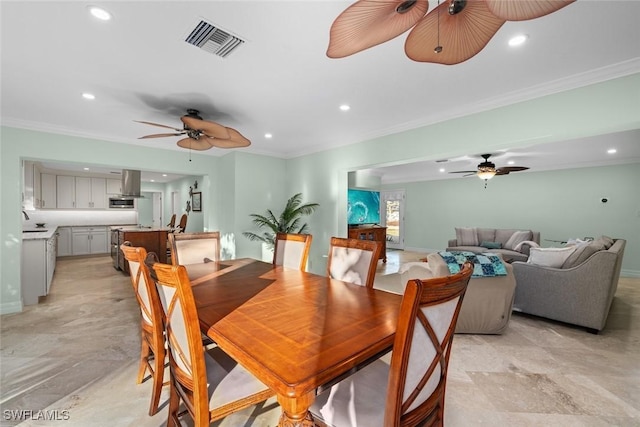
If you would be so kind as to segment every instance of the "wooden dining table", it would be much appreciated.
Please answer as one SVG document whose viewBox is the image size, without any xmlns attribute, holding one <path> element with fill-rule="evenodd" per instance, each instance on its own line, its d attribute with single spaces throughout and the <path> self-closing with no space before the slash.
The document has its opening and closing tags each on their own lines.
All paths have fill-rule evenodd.
<svg viewBox="0 0 640 427">
<path fill-rule="evenodd" d="M 308 409 L 315 399 L 316 389 L 347 373 L 362 363 L 390 349 L 393 343 L 401 299 L 400 295 L 343 282 L 324 276 L 273 265 L 252 259 L 231 260 L 186 266 L 191 282 L 202 332 L 215 341 L 223 350 L 275 392 L 282 411 L 279 427 L 310 427 L 315 425 Z"/>
</svg>

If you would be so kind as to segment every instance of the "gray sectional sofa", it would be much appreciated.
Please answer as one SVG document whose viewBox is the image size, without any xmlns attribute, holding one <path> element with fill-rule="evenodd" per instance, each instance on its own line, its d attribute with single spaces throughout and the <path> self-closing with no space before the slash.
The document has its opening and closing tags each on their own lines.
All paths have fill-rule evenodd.
<svg viewBox="0 0 640 427">
<path fill-rule="evenodd" d="M 540 245 L 540 232 L 529 230 L 484 228 L 456 228 L 456 238 L 448 241 L 447 251 L 467 251 L 477 253 L 490 252 L 500 254 L 504 260 L 508 262 L 517 261 L 527 261 L 530 247 Z"/>
<path fill-rule="evenodd" d="M 579 247 L 558 267 L 553 267 L 522 262 L 516 262 L 512 264 L 517 285 L 513 310 L 585 327 L 591 332 L 596 333 L 604 328 L 619 279 L 626 240 L 622 239 L 613 239 L 603 236 L 590 243 Z"/>
</svg>

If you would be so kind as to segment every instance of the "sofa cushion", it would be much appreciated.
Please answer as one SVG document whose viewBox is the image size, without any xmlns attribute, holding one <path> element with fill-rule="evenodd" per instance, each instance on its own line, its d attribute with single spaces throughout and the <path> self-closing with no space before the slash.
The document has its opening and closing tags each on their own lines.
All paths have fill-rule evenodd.
<svg viewBox="0 0 640 427">
<path fill-rule="evenodd" d="M 563 269 L 573 268 L 581 264 L 585 261 L 592 255 L 597 252 L 601 250 L 605 250 L 605 243 L 599 240 L 594 240 L 594 241 L 579 245 L 573 246 L 575 249 L 562 265 Z"/>
<path fill-rule="evenodd" d="M 532 238 L 532 234 L 530 230 L 526 230 L 524 231 L 518 231 L 514 232 L 504 245 L 505 248 L 515 250 L 514 248 L 520 243 L 526 241 L 530 241 Z"/>
<path fill-rule="evenodd" d="M 495 232 L 495 237 L 493 241 L 502 243 L 504 248 L 506 243 L 513 234 L 519 230 L 513 229 L 496 229 Z"/>
<path fill-rule="evenodd" d="M 597 237 L 599 238 L 595 240 L 598 240 L 604 243 L 605 248 L 603 249 L 607 250 L 613 245 L 614 241 L 612 238 L 602 235 L 604 236 Z"/>
<path fill-rule="evenodd" d="M 555 248 L 531 248 L 529 257 L 527 262 L 531 264 L 556 268 L 561 268 L 569 256 L 575 251 L 575 247 L 569 246 L 571 247 Z"/>
<path fill-rule="evenodd" d="M 481 241 L 480 246 L 489 249 L 501 249 L 502 247 L 502 243 L 498 242 L 488 241 L 483 241 L 485 240 Z"/>
<path fill-rule="evenodd" d="M 462 246 L 478 246 L 479 243 L 476 228 L 455 228 L 457 243 L 457 245 Z"/>
<path fill-rule="evenodd" d="M 492 228 L 477 228 L 477 234 L 479 243 L 480 242 L 486 241 L 487 242 L 496 242 L 495 237 L 496 229 Z"/>
</svg>

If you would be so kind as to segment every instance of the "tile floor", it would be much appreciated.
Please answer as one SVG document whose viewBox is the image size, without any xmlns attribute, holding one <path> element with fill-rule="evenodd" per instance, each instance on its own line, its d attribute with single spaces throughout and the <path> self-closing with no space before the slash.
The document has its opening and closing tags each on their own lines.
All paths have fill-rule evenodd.
<svg viewBox="0 0 640 427">
<path fill-rule="evenodd" d="M 112 269 L 110 257 L 62 258 L 58 263 L 51 294 L 35 306 L 28 306 L 23 313 L 2 316 L 0 320 L 0 384 L 1 426 L 134 426 L 139 427 L 164 426 L 166 422 L 166 405 L 154 418 L 147 415 L 150 382 L 135 385 L 139 341 L 138 309 L 128 277 Z M 640 279 L 621 278 L 605 330 L 593 336 L 582 329 L 515 313 L 506 334 L 498 336 L 476 335 L 455 335 L 448 380 L 445 422 L 446 427 L 486 425 L 497 426 L 640 426 Z M 277 425 L 279 408 L 273 399 L 261 407 L 244 410 L 212 425 L 219 427 L 264 427 Z M 419 259 L 423 254 L 390 250 L 387 264 L 378 266 L 378 275 L 396 272 L 401 263 Z M 54 416 L 59 420 L 17 420 L 13 410 L 32 410 L 35 417 Z"/>
</svg>

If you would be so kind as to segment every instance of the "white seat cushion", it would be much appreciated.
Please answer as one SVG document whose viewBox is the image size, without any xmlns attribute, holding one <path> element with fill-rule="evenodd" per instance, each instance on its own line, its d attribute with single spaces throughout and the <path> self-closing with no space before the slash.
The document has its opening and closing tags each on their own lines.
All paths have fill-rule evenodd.
<svg viewBox="0 0 640 427">
<path fill-rule="evenodd" d="M 205 352 L 205 362 L 207 373 L 209 400 L 209 408 L 212 409 L 239 400 L 267 389 L 269 388 L 261 382 L 217 346 Z"/>
<path fill-rule="evenodd" d="M 313 416 L 321 419 L 328 425 L 337 427 L 383 426 L 389 371 L 389 365 L 381 360 L 377 360 L 329 389 L 318 395 L 310 410 Z"/>
</svg>

